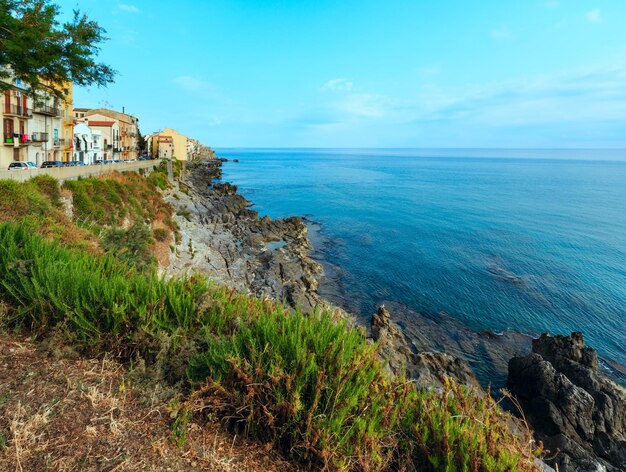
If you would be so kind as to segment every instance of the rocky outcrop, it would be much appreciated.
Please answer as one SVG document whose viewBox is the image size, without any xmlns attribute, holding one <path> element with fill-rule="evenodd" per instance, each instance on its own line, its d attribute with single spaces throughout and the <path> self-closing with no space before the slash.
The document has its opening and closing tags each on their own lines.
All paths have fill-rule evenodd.
<svg viewBox="0 0 626 472">
<path fill-rule="evenodd" d="M 295 217 L 273 220 L 267 217 L 259 218 L 258 213 L 250 209 L 251 203 L 238 193 L 235 185 L 221 181 L 221 160 L 210 160 L 196 163 L 189 163 L 178 185 L 180 189 L 171 192 L 165 199 L 176 208 L 176 221 L 180 228 L 180 237 L 168 271 L 175 274 L 197 271 L 208 274 L 216 282 L 259 296 L 267 296 L 277 300 L 283 300 L 292 307 L 298 306 L 305 312 L 323 302 L 316 292 L 321 266 L 309 257 L 310 246 L 307 236 L 307 226 L 303 220 Z"/>
<path fill-rule="evenodd" d="M 380 343 L 380 356 L 387 361 L 390 373 L 407 376 L 415 381 L 417 385 L 426 388 L 442 388 L 446 377 L 454 380 L 459 383 L 472 387 L 478 391 L 482 391 L 473 373 L 465 361 L 442 352 L 419 352 L 412 348 L 403 332 L 398 325 L 391 320 L 391 315 L 382 305 L 371 318 L 371 329 L 372 339 Z"/>
<path fill-rule="evenodd" d="M 561 472 L 576 471 L 626 471 L 626 389 L 611 381 L 598 371 L 598 358 L 595 350 L 585 346 L 582 333 L 574 333 L 570 336 L 550 336 L 545 334 L 532 342 L 532 354 L 511 359 L 509 366 L 508 387 L 521 404 L 525 416 L 537 435 L 552 452 L 561 451 L 554 461 Z"/>
</svg>

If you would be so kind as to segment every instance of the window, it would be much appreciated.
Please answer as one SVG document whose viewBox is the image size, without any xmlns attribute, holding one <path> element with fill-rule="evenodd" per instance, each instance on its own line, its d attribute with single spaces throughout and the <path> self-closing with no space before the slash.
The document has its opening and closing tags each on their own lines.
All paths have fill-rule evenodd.
<svg viewBox="0 0 626 472">
<path fill-rule="evenodd" d="M 3 122 L 3 127 L 5 142 L 9 142 L 13 142 L 14 126 L 14 124 L 13 119 L 4 119 Z M 7 139 L 11 140 L 7 141 Z"/>
<path fill-rule="evenodd" d="M 58 145 L 59 143 L 59 134 L 58 132 L 59 130 L 55 128 L 54 131 L 53 135 L 54 139 L 54 145 Z"/>
</svg>

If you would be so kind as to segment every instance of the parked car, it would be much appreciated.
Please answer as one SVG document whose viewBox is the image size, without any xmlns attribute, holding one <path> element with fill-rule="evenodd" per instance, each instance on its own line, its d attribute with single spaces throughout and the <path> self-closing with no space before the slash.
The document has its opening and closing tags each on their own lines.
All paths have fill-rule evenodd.
<svg viewBox="0 0 626 472">
<path fill-rule="evenodd" d="M 29 168 L 36 169 L 37 167 L 37 166 L 34 162 L 28 161 L 25 163 L 27 164 Z"/>
<path fill-rule="evenodd" d="M 23 170 L 29 170 L 30 168 L 26 162 L 17 161 L 15 162 L 11 162 L 8 168 L 8 170 L 12 171 Z"/>
<path fill-rule="evenodd" d="M 45 161 L 41 166 L 41 168 L 53 168 L 62 167 L 64 166 L 63 162 L 59 161 Z"/>
</svg>

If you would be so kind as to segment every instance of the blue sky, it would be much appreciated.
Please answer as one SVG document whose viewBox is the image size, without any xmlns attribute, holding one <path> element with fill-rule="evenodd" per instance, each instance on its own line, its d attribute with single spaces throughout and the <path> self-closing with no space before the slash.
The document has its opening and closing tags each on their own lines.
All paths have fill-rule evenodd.
<svg viewBox="0 0 626 472">
<path fill-rule="evenodd" d="M 80 0 L 77 6 L 107 29 L 110 39 L 103 47 L 100 58 L 120 72 L 115 84 L 105 89 L 76 89 L 75 106 L 111 106 L 138 115 L 143 133 L 169 126 L 216 147 L 626 147 L 626 1 L 565 0 L 483 1 L 309 0 L 304 1 L 237 0 L 173 1 L 153 0 Z M 78 2 L 59 0 L 64 13 L 70 13 Z"/>
</svg>

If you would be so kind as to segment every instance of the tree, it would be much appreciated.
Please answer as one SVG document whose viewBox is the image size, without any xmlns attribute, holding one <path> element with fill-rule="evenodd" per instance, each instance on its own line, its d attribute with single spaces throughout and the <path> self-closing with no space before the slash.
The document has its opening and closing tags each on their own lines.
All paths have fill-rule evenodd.
<svg viewBox="0 0 626 472">
<path fill-rule="evenodd" d="M 137 144 L 138 150 L 142 153 L 146 152 L 147 143 L 145 137 L 140 133 L 142 132 L 138 131 L 138 135 Z"/>
<path fill-rule="evenodd" d="M 0 0 L 0 90 L 10 88 L 12 80 L 19 80 L 34 90 L 45 90 L 62 99 L 66 92 L 65 87 L 69 80 L 78 86 L 94 85 L 103 86 L 112 82 L 116 73 L 112 68 L 95 60 L 100 50 L 99 45 L 106 40 L 106 31 L 85 15 L 74 9 L 71 21 L 61 23 L 58 18 L 60 13 L 59 7 L 48 0 Z"/>
</svg>

